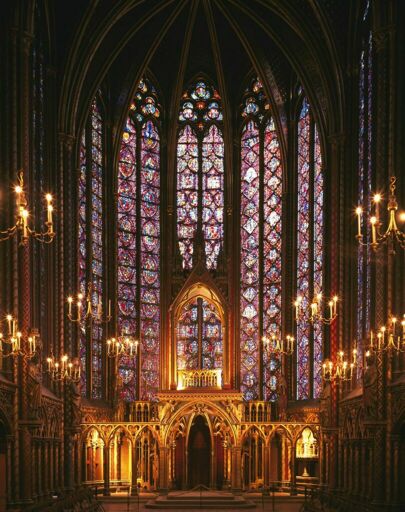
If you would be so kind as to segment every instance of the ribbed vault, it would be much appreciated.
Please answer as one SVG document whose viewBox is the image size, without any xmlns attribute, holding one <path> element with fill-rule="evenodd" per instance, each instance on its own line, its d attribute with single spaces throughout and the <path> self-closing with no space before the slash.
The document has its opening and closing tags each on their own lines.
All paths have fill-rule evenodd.
<svg viewBox="0 0 405 512">
<path fill-rule="evenodd" d="M 217 85 L 227 113 L 226 124 L 236 112 L 229 109 L 229 105 L 238 105 L 246 76 L 252 68 L 262 78 L 267 95 L 271 99 L 274 111 L 278 113 L 276 120 L 282 133 L 286 133 L 286 120 L 285 104 L 291 84 L 297 81 L 303 85 L 316 114 L 322 134 L 339 132 L 343 109 L 341 66 L 326 6 L 315 0 L 121 0 L 109 3 L 108 1 L 88 2 L 86 9 L 80 1 L 79 15 L 66 12 L 67 19 L 74 17 L 76 32 L 69 34 L 71 45 L 66 45 L 67 32 L 62 30 L 60 37 L 65 37 L 65 47 L 70 46 L 69 52 L 59 57 L 65 62 L 60 103 L 60 131 L 75 135 L 80 131 L 88 106 L 97 88 L 108 82 L 113 108 L 114 129 L 119 130 L 134 88 L 147 69 L 154 75 L 163 95 L 162 99 L 168 119 L 176 115 L 181 92 L 195 74 L 201 72 L 209 75 Z M 63 11 L 62 3 L 54 8 Z M 58 19 L 64 19 L 58 11 Z M 285 141 L 281 141 L 286 152 Z"/>
</svg>

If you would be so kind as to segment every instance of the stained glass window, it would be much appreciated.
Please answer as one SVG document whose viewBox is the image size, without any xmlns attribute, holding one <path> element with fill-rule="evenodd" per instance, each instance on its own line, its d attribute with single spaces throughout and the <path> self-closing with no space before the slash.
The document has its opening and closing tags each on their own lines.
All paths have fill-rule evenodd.
<svg viewBox="0 0 405 512">
<path fill-rule="evenodd" d="M 320 393 L 322 382 L 321 372 L 323 337 L 323 329 L 321 323 L 311 324 L 309 317 L 309 309 L 313 296 L 322 292 L 323 280 L 323 254 L 324 250 L 323 231 L 323 184 L 322 161 L 319 137 L 307 99 L 304 98 L 299 117 L 297 130 L 298 144 L 297 197 L 297 260 L 296 264 L 297 280 L 297 293 L 302 299 L 302 315 L 297 326 L 297 399 L 318 398 Z"/>
<path fill-rule="evenodd" d="M 183 268 L 190 270 L 193 266 L 194 239 L 199 225 L 200 226 L 204 241 L 205 263 L 208 269 L 216 269 L 220 252 L 223 247 L 224 176 L 224 145 L 221 129 L 223 117 L 220 97 L 217 91 L 204 81 L 198 81 L 183 94 L 179 116 L 180 129 L 177 144 L 177 233 L 180 253 L 182 257 Z"/>
<path fill-rule="evenodd" d="M 177 370 L 205 369 L 213 369 L 222 368 L 223 346 L 222 324 L 220 316 L 216 306 L 202 297 L 198 297 L 186 304 L 183 308 L 178 319 L 177 330 Z"/>
<path fill-rule="evenodd" d="M 241 111 L 242 118 L 246 118 L 241 137 L 241 284 L 240 317 L 241 388 L 246 400 L 262 398 L 269 400 L 276 400 L 277 379 L 280 369 L 281 360 L 268 350 L 264 350 L 261 341 L 262 336 L 281 335 L 282 312 L 281 291 L 282 268 L 281 262 L 282 216 L 282 169 L 280 148 L 274 120 L 270 113 L 270 105 L 265 96 L 261 82 L 255 77 L 245 93 Z"/>
<path fill-rule="evenodd" d="M 118 371 L 121 382 L 121 398 L 126 401 L 154 399 L 159 386 L 160 316 L 160 140 L 157 124 L 161 114 L 161 110 L 155 89 L 148 79 L 142 79 L 138 85 L 133 102 L 131 104 L 122 137 L 118 175 L 118 217 L 117 221 L 118 241 L 118 327 L 121 334 L 125 333 L 140 338 L 141 369 L 136 367 L 136 358 L 121 357 L 118 363 Z M 137 396 L 137 374 L 139 370 L 139 396 Z"/>
<path fill-rule="evenodd" d="M 359 164 L 358 185 L 358 202 L 366 211 L 362 218 L 362 230 L 368 242 L 370 241 L 370 228 L 363 220 L 369 217 L 371 206 L 371 193 L 373 177 L 372 155 L 373 133 L 372 127 L 373 79 L 372 69 L 373 53 L 372 35 L 370 30 L 365 30 L 360 53 L 359 72 L 359 98 L 358 157 Z M 371 267 L 370 262 L 371 255 L 370 248 L 359 244 L 358 250 L 357 267 L 357 344 L 359 367 L 359 376 L 361 376 L 363 355 L 363 341 L 370 330 Z M 363 18 L 363 23 L 367 29 L 370 22 L 369 3 L 368 1 Z"/>
<path fill-rule="evenodd" d="M 78 271 L 79 287 L 84 296 L 87 292 L 87 287 L 90 282 L 92 289 L 91 301 L 95 311 L 97 304 L 103 303 L 104 279 L 103 235 L 103 181 L 104 165 L 103 122 L 98 95 L 92 102 L 89 118 L 81 138 L 80 151 L 80 167 L 78 192 L 79 208 L 78 236 L 79 240 Z M 79 355 L 82 365 L 82 393 L 94 399 L 103 399 L 103 382 L 102 378 L 104 369 L 103 352 L 103 324 L 93 322 L 89 331 L 84 324 L 79 326 Z M 91 371 L 91 379 L 88 378 L 88 371 Z"/>
</svg>

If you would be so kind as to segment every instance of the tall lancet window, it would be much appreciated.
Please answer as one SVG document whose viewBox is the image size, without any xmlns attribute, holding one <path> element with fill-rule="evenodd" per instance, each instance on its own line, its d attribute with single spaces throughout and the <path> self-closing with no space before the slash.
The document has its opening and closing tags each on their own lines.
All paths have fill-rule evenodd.
<svg viewBox="0 0 405 512">
<path fill-rule="evenodd" d="M 117 228 L 118 238 L 117 251 L 118 327 L 120 334 L 128 334 L 140 340 L 140 346 L 136 357 L 121 356 L 118 365 L 118 370 L 121 398 L 126 401 L 154 399 L 159 386 L 160 322 L 160 147 L 159 124 L 161 110 L 155 89 L 148 79 L 142 79 L 139 84 L 129 110 L 122 136 L 118 169 L 118 185 Z"/>
<path fill-rule="evenodd" d="M 359 87 L 358 134 L 358 204 L 367 209 L 366 213 L 370 214 L 371 204 L 371 193 L 373 177 L 372 155 L 373 137 L 372 123 L 373 77 L 373 55 L 372 34 L 370 28 L 370 7 L 368 1 L 363 16 L 363 36 L 361 42 L 359 62 Z M 357 267 L 357 337 L 358 362 L 363 361 L 363 341 L 370 330 L 371 290 L 371 250 L 369 246 L 363 246 L 359 244 L 358 250 Z M 370 217 L 366 214 L 362 216 L 362 231 L 367 230 L 365 234 L 368 242 L 370 242 L 370 229 L 363 220 Z"/>
<path fill-rule="evenodd" d="M 297 399 L 317 398 L 320 394 L 322 382 L 321 370 L 323 337 L 323 328 L 321 322 L 311 324 L 309 316 L 310 304 L 314 296 L 322 292 L 323 285 L 324 249 L 323 195 L 324 191 L 321 151 L 318 131 L 308 101 L 304 97 L 299 115 L 297 130 L 297 228 L 296 281 L 297 295 L 302 296 L 302 315 L 297 327 Z"/>
<path fill-rule="evenodd" d="M 103 248 L 104 226 L 103 218 L 104 160 L 104 125 L 100 97 L 98 93 L 92 103 L 88 120 L 82 134 L 80 148 L 80 169 L 78 195 L 79 207 L 78 235 L 79 241 L 78 269 L 79 289 L 83 295 L 87 296 L 87 287 L 91 284 L 92 290 L 91 298 L 94 308 L 98 304 L 103 302 L 104 284 L 104 263 Z M 103 356 L 103 341 L 104 333 L 103 324 L 93 322 L 88 330 L 84 324 L 80 325 L 79 344 L 79 352 L 82 368 L 82 394 L 93 399 L 100 399 L 104 397 L 103 384 L 104 361 Z"/>
<path fill-rule="evenodd" d="M 281 335 L 282 317 L 282 298 L 281 294 L 282 276 L 281 254 L 282 246 L 282 202 L 283 174 L 279 141 L 270 105 L 265 96 L 262 83 L 255 77 L 246 91 L 242 107 L 242 116 L 244 120 L 241 138 L 241 273 L 240 318 L 241 386 L 245 399 L 249 400 L 262 398 L 268 400 L 275 400 L 277 396 L 277 385 L 281 362 L 261 340 L 263 336 Z"/>
<path fill-rule="evenodd" d="M 204 256 L 206 267 L 213 270 L 217 268 L 219 255 L 223 247 L 224 180 L 224 146 L 222 132 L 222 122 L 223 118 L 220 97 L 217 91 L 205 81 L 200 80 L 189 88 L 182 96 L 179 118 L 180 128 L 177 141 L 177 232 L 179 248 L 182 259 L 183 268 L 190 270 L 195 262 L 194 248 L 196 235 L 200 229 L 204 244 Z"/>
</svg>

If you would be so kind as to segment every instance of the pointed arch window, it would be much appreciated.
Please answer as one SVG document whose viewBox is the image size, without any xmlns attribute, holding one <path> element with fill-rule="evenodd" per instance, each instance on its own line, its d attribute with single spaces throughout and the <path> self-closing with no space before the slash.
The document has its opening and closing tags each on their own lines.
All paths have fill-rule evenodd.
<svg viewBox="0 0 405 512">
<path fill-rule="evenodd" d="M 200 229 L 204 242 L 204 255 L 206 267 L 213 270 L 217 268 L 219 255 L 223 247 L 224 230 L 223 225 L 224 201 L 224 145 L 222 131 L 222 123 L 223 117 L 220 97 L 216 89 L 203 80 L 199 80 L 194 84 L 183 94 L 179 116 L 180 128 L 177 141 L 177 232 L 179 248 L 183 269 L 192 269 L 195 262 L 194 247 L 196 234 Z"/>
<path fill-rule="evenodd" d="M 100 93 L 98 93 L 92 102 L 89 116 L 82 134 L 80 148 L 80 169 L 78 195 L 79 207 L 78 237 L 79 241 L 78 274 L 80 292 L 86 295 L 88 283 L 92 285 L 92 302 L 94 306 L 103 301 L 104 285 L 104 262 L 103 247 L 104 229 L 103 212 L 104 190 L 104 125 Z M 82 368 L 82 394 L 93 399 L 100 399 L 104 397 L 103 382 L 104 367 L 103 348 L 104 329 L 102 324 L 93 323 L 89 330 L 84 324 L 79 327 L 79 352 Z"/>
<path fill-rule="evenodd" d="M 282 323 L 282 297 L 281 293 L 282 277 L 282 203 L 283 173 L 279 140 L 269 103 L 265 96 L 262 83 L 255 77 L 244 95 L 241 116 L 245 119 L 242 130 L 241 143 L 241 265 L 240 320 L 241 388 L 245 399 L 249 400 L 262 398 L 268 400 L 275 400 L 277 396 L 277 384 L 281 363 L 280 359 L 263 348 L 261 340 L 262 336 L 280 335 Z"/>
<path fill-rule="evenodd" d="M 358 204 L 366 207 L 367 211 L 362 217 L 362 232 L 366 231 L 366 238 L 370 243 L 370 227 L 365 225 L 364 220 L 370 216 L 372 196 L 373 168 L 372 148 L 373 144 L 373 132 L 372 128 L 373 114 L 373 49 L 372 34 L 370 28 L 370 2 L 367 2 L 363 16 L 363 36 L 361 42 L 361 46 L 359 62 L 359 99 L 358 122 L 358 160 L 359 164 L 358 183 Z M 361 362 L 363 358 L 363 345 L 362 340 L 366 339 L 367 335 L 370 330 L 371 298 L 371 250 L 369 245 L 365 246 L 359 244 L 357 258 L 357 327 L 356 331 L 359 366 L 361 372 Z"/>
<path fill-rule="evenodd" d="M 202 370 L 221 369 L 223 356 L 222 323 L 218 309 L 214 304 L 202 297 L 197 297 L 185 305 L 182 310 L 178 319 L 177 328 L 177 370 Z"/>
<path fill-rule="evenodd" d="M 118 374 L 120 379 L 121 398 L 126 401 L 154 399 L 159 387 L 160 317 L 160 147 L 159 122 L 161 115 L 161 107 L 158 101 L 156 90 L 149 80 L 145 78 L 140 81 L 129 110 L 121 141 L 118 170 L 117 232 L 118 236 L 117 251 L 118 328 L 120 333 L 129 334 L 141 340 L 138 358 L 121 357 L 118 363 Z M 140 360 L 140 369 L 135 365 Z"/>
<path fill-rule="evenodd" d="M 323 329 L 321 323 L 311 324 L 309 317 L 310 304 L 314 296 L 322 292 L 323 287 L 324 251 L 324 236 L 323 197 L 324 189 L 321 150 L 318 131 L 308 101 L 304 97 L 299 115 L 297 129 L 297 191 L 296 266 L 296 284 L 297 294 L 302 297 L 303 314 L 297 326 L 297 399 L 317 398 L 320 394 L 322 382 L 321 370 L 323 339 Z"/>
</svg>

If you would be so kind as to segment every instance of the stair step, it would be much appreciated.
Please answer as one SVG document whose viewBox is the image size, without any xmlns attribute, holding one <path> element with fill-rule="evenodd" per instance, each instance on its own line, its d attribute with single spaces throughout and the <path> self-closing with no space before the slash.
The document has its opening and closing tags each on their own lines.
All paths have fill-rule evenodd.
<svg viewBox="0 0 405 512">
<path fill-rule="evenodd" d="M 200 493 L 199 491 L 191 491 L 187 492 L 172 492 L 165 496 L 160 496 L 153 500 L 148 501 L 145 505 L 145 508 L 156 509 L 189 509 L 193 510 L 198 509 L 240 509 L 255 508 L 256 504 L 240 496 L 236 496 L 228 492 L 214 492 L 204 491 Z"/>
</svg>

